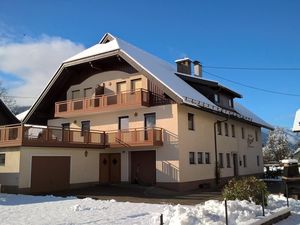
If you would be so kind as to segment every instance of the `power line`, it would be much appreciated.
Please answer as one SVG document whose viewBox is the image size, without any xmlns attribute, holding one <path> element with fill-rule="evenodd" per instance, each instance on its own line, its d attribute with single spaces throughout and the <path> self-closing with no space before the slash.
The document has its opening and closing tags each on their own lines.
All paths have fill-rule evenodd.
<svg viewBox="0 0 300 225">
<path fill-rule="evenodd" d="M 299 67 L 242 67 L 224 66 L 216 66 L 204 65 L 201 67 L 206 68 L 217 69 L 234 70 L 269 70 L 276 71 L 274 70 L 283 71 L 299 71 L 300 69 Z"/>
<path fill-rule="evenodd" d="M 28 99 L 37 99 L 35 97 L 23 96 L 14 96 L 4 95 L 6 96 L 1 96 L 1 98 L 13 98 Z"/>
<path fill-rule="evenodd" d="M 300 97 L 300 94 L 296 94 L 283 92 L 272 90 L 270 90 L 253 86 L 252 85 L 248 85 L 243 83 L 228 79 L 214 73 L 209 73 L 211 72 L 205 71 L 203 69 L 203 72 L 210 75 L 235 84 L 249 88 L 256 90 L 257 90 L 269 93 L 280 95 L 290 96 L 295 97 Z"/>
</svg>

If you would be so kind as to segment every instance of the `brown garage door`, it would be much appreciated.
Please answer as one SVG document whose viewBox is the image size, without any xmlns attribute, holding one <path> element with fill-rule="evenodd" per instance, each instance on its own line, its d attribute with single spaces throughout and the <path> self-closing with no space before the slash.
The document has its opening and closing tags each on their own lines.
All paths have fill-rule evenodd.
<svg viewBox="0 0 300 225">
<path fill-rule="evenodd" d="M 31 183 L 31 192 L 34 193 L 52 192 L 56 191 L 65 190 L 69 188 L 70 182 L 70 157 L 54 156 L 33 156 L 32 159 Z"/>
<path fill-rule="evenodd" d="M 135 151 L 131 152 L 131 179 L 132 183 L 136 183 L 144 185 L 154 185 L 156 182 L 156 152 L 154 151 Z"/>
</svg>

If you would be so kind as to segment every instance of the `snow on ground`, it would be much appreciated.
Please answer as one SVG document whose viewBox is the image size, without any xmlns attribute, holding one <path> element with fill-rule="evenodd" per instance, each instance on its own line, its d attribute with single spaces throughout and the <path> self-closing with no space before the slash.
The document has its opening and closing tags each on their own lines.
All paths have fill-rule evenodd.
<svg viewBox="0 0 300 225">
<path fill-rule="evenodd" d="M 0 194 L 0 224 L 10 225 L 19 224 L 17 225 L 40 224 L 101 224 L 105 225 L 116 224 L 134 225 L 135 224 L 152 225 L 159 224 L 159 217 L 162 212 L 164 215 L 164 221 L 166 225 L 189 225 L 208 224 L 213 225 L 224 224 L 225 219 L 224 210 L 224 203 L 216 200 L 211 200 L 199 205 L 191 206 L 156 204 L 135 203 L 125 202 L 94 200 L 90 198 L 80 199 L 73 197 L 64 198 L 51 196 L 38 196 L 18 195 Z M 229 224 L 248 224 L 261 218 L 262 212 L 261 207 L 245 201 L 228 201 Z M 286 200 L 283 196 L 271 195 L 269 198 L 269 205 L 266 210 L 266 215 L 279 210 L 286 206 Z M 281 225 L 290 224 L 300 224 L 300 201 L 290 199 L 290 204 L 294 214 L 287 220 L 281 223 Z"/>
</svg>

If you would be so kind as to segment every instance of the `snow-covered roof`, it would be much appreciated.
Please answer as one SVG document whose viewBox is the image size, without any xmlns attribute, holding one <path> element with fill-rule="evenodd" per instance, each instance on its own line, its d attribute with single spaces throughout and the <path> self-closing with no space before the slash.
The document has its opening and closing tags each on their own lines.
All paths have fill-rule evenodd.
<svg viewBox="0 0 300 225">
<path fill-rule="evenodd" d="M 111 52 L 118 51 L 120 55 L 123 55 L 139 66 L 139 67 L 158 81 L 174 95 L 183 103 L 224 113 L 229 115 L 233 115 L 229 110 L 225 110 L 216 105 L 186 82 L 179 77 L 175 75 L 176 71 L 175 65 L 169 63 L 155 56 L 108 33 L 106 33 L 99 43 L 68 59 L 62 64 L 62 68 L 66 63 L 80 63 L 84 59 L 88 59 Z M 235 105 L 238 116 L 263 127 L 272 129 L 273 127 L 241 105 L 236 103 Z M 41 96 L 35 104 L 36 105 L 41 100 Z M 29 111 L 28 117 L 30 117 L 31 111 L 34 107 Z M 59 74 L 54 75 L 59 77 Z M 54 83 L 55 79 L 53 79 Z M 27 115 L 25 119 L 27 119 Z"/>
<path fill-rule="evenodd" d="M 285 164 L 292 163 L 298 163 L 298 160 L 296 159 L 283 159 L 285 160 L 281 160 L 281 163 Z"/>
<path fill-rule="evenodd" d="M 292 154 L 294 155 L 299 153 L 300 152 L 300 148 L 299 148 Z"/>
<path fill-rule="evenodd" d="M 27 110 L 21 113 L 16 115 L 17 119 L 21 121 L 23 121 L 27 114 L 28 114 L 29 110 Z"/>
<path fill-rule="evenodd" d="M 297 113 L 296 111 L 293 127 L 293 131 L 296 132 L 300 132 L 300 109 L 298 111 L 297 109 Z"/>
</svg>

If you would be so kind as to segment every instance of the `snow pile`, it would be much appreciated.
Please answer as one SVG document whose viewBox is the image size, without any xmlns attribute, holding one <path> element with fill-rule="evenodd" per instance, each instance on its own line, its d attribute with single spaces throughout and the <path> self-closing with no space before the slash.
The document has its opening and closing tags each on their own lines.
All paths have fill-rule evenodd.
<svg viewBox="0 0 300 225">
<path fill-rule="evenodd" d="M 196 225 L 205 224 L 220 225 L 225 223 L 225 204 L 226 203 L 214 200 L 210 200 L 202 204 L 197 205 L 193 207 L 183 206 L 179 205 L 175 206 L 167 206 L 163 212 L 165 220 L 165 224 L 170 225 Z M 248 224 L 256 221 L 260 219 L 262 215 L 262 207 L 253 203 L 246 201 L 228 201 L 228 219 L 230 224 Z M 270 215 L 272 210 L 266 209 L 265 212 L 266 215 Z M 284 205 L 280 206 L 284 208 Z M 277 207 L 276 211 L 279 209 Z M 271 203 L 274 204 L 274 202 Z"/>
<path fill-rule="evenodd" d="M 160 213 L 164 213 L 164 225 L 194 225 L 198 224 L 219 225 L 224 224 L 225 220 L 225 211 L 224 202 L 213 200 L 208 201 L 203 204 L 192 206 L 184 206 L 178 205 L 174 206 L 161 204 L 151 204 L 123 202 L 117 202 L 114 200 L 105 201 L 99 200 L 94 200 L 90 198 L 80 199 L 72 197 L 65 198 L 50 196 L 36 196 L 16 195 L 0 194 L 0 224 L 20 225 L 25 224 L 106 224 L 104 225 L 115 224 L 136 225 L 140 224 L 151 225 L 159 224 Z M 260 206 L 244 201 L 228 201 L 228 208 L 229 224 L 248 224 L 256 221 L 262 218 L 262 210 Z M 269 204 L 265 212 L 266 216 L 286 207 L 286 199 L 284 196 L 270 195 L 269 200 Z M 290 199 L 290 205 L 294 215 L 281 223 L 282 225 L 289 224 L 300 224 L 300 201 Z"/>
</svg>

